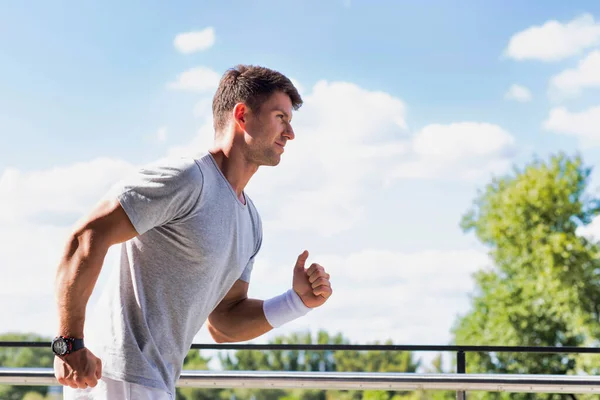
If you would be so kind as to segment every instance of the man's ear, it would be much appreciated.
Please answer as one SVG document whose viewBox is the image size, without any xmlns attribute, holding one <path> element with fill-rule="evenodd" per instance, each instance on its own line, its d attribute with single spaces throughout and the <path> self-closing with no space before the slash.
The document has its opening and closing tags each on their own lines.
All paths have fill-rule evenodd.
<svg viewBox="0 0 600 400">
<path fill-rule="evenodd" d="M 233 117 L 235 124 L 245 131 L 245 127 L 247 120 L 247 114 L 248 110 L 247 106 L 243 103 L 238 103 L 234 106 L 233 113 Z"/>
</svg>

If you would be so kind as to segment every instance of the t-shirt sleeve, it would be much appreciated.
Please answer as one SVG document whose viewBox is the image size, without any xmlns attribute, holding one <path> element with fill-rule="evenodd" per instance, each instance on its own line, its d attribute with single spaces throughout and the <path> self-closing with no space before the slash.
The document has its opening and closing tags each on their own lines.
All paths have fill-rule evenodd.
<svg viewBox="0 0 600 400">
<path fill-rule="evenodd" d="M 255 229 L 257 240 L 255 251 L 246 266 L 241 275 L 239 279 L 245 282 L 249 283 L 255 260 L 256 257 L 262 245 L 263 234 L 262 223 L 261 218 L 256 211 L 256 224 Z"/>
<path fill-rule="evenodd" d="M 186 218 L 193 210 L 199 199 L 203 182 L 203 176 L 194 159 L 178 159 L 176 160 L 165 160 L 146 165 L 118 183 L 111 190 L 109 195 L 116 196 L 138 234 L 141 235 L 155 227 L 174 221 Z"/>
</svg>

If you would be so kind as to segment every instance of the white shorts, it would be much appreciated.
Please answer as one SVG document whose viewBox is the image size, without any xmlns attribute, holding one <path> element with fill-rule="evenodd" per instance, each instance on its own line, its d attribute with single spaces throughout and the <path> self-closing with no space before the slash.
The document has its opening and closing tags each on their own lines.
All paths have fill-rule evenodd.
<svg viewBox="0 0 600 400">
<path fill-rule="evenodd" d="M 167 393 L 161 390 L 132 383 L 114 380 L 106 377 L 102 377 L 94 388 L 78 389 L 74 389 L 68 386 L 63 386 L 63 399 L 66 400 L 156 400 L 173 400 Z"/>
</svg>

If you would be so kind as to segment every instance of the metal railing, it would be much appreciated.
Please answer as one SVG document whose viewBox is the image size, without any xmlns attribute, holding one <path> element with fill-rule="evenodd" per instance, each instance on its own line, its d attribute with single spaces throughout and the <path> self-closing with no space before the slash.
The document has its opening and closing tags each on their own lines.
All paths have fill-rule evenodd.
<svg viewBox="0 0 600 400">
<path fill-rule="evenodd" d="M 353 351 L 400 351 L 421 352 L 428 351 L 456 353 L 456 373 L 413 373 L 329 372 L 239 371 L 196 371 L 184 370 L 177 383 L 178 387 L 213 388 L 238 388 L 287 389 L 296 388 L 329 390 L 449 390 L 456 391 L 458 399 L 464 399 L 467 391 L 491 391 L 555 393 L 600 393 L 600 376 L 491 374 L 467 374 L 465 354 L 469 352 L 488 353 L 529 353 L 600 354 L 600 348 L 586 347 L 562 347 L 427 345 L 387 345 L 283 344 L 193 344 L 190 348 L 200 350 L 272 350 Z M 57 385 L 52 368 L 0 368 L 0 384 L 19 385 Z M 0 342 L 0 347 L 50 347 L 50 342 Z"/>
<path fill-rule="evenodd" d="M 177 387 L 211 388 L 298 389 L 343 390 L 449 390 L 461 393 L 468 391 L 492 391 L 535 393 L 600 393 L 600 377 L 567 376 L 561 375 L 504 375 L 482 374 L 427 374 L 405 373 L 305 372 L 248 371 L 187 371 L 183 372 L 177 383 Z M 58 384 L 51 368 L 36 369 L 32 368 L 0 368 L 0 384 L 10 385 L 45 386 L 53 386 Z"/>
</svg>

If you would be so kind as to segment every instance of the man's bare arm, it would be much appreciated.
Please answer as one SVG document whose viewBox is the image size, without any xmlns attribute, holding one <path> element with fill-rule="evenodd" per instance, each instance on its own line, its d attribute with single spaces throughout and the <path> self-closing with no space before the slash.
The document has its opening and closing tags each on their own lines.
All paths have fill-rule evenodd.
<svg viewBox="0 0 600 400">
<path fill-rule="evenodd" d="M 102 202 L 95 207 L 90 214 L 77 223 L 72 233 L 68 238 L 56 275 L 55 290 L 58 308 L 59 324 L 59 335 L 83 338 L 85 314 L 86 307 L 101 270 L 105 257 L 110 247 L 114 244 L 121 243 L 135 237 L 137 233 L 119 202 L 115 199 L 110 199 Z"/>
<path fill-rule="evenodd" d="M 211 335 L 218 343 L 227 342 L 236 342 L 250 340 L 299 317 L 304 315 L 314 307 L 318 307 L 325 303 L 332 293 L 329 276 L 323 267 L 318 264 L 314 263 L 306 270 L 305 265 L 308 255 L 308 251 L 303 251 L 299 256 L 294 267 L 292 288 L 278 296 L 265 300 L 247 299 L 248 283 L 238 280 L 233 286 L 222 301 L 209 316 L 207 327 Z"/>
<path fill-rule="evenodd" d="M 208 319 L 207 327 L 211 335 L 217 343 L 232 342 L 239 342 L 253 339 L 273 329 L 265 317 L 263 310 L 263 300 L 251 299 L 247 298 L 248 283 L 240 280 L 238 280 L 233 286 L 225 297 L 210 315 Z"/>
</svg>

